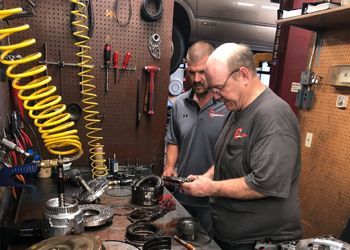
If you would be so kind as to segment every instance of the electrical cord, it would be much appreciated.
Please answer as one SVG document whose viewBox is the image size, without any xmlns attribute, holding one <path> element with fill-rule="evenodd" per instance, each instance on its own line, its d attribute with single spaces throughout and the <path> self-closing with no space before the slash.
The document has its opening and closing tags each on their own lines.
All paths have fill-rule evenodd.
<svg viewBox="0 0 350 250">
<path fill-rule="evenodd" d="M 149 22 L 153 22 L 158 20 L 162 17 L 163 11 L 163 4 L 162 0 L 144 0 L 142 1 L 141 10 L 141 16 L 144 21 Z M 153 15 L 149 10 L 150 2 L 151 2 L 153 1 L 156 7 L 156 11 Z"/>
<path fill-rule="evenodd" d="M 127 26 L 130 22 L 132 15 L 132 7 L 131 0 L 127 0 L 128 4 L 128 18 L 126 22 L 125 23 L 121 22 L 119 18 L 118 17 L 119 1 L 120 0 L 115 0 L 114 17 L 121 27 L 122 26 Z"/>
</svg>

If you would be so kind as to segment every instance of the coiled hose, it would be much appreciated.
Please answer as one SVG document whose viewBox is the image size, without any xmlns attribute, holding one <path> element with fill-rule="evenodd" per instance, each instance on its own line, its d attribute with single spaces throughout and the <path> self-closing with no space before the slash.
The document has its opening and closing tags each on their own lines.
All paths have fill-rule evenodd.
<svg viewBox="0 0 350 250">
<path fill-rule="evenodd" d="M 74 126 L 74 121 L 69 121 L 70 117 L 70 113 L 65 113 L 66 108 L 65 104 L 61 104 L 62 97 L 58 95 L 54 95 L 57 89 L 55 86 L 48 86 L 52 79 L 50 76 L 43 76 L 32 80 L 32 77 L 47 70 L 45 65 L 40 65 L 28 68 L 21 72 L 17 67 L 21 65 L 21 70 L 28 63 L 32 63 L 37 60 L 42 56 L 40 52 L 27 55 L 20 59 L 8 60 L 7 56 L 16 50 L 23 49 L 36 43 L 36 39 L 28 39 L 17 43 L 0 46 L 1 53 L 0 58 L 0 62 L 8 66 L 6 70 L 6 75 L 13 79 L 12 84 L 13 88 L 19 90 L 18 97 L 24 101 L 24 106 L 29 112 L 29 116 L 34 119 L 34 124 L 37 126 L 46 147 L 51 154 L 63 156 L 69 156 L 72 158 L 65 158 L 65 162 L 73 161 L 81 156 L 83 152 L 76 129 L 69 129 Z M 0 29 L 0 41 L 18 32 L 27 30 L 30 28 L 28 24 L 20 26 Z M 0 20 L 13 15 L 23 11 L 21 8 L 14 8 L 12 9 L 0 10 Z"/>
<path fill-rule="evenodd" d="M 100 142 L 104 139 L 97 134 L 102 130 L 99 126 L 100 122 L 99 115 L 99 111 L 96 110 L 97 102 L 95 101 L 97 97 L 96 93 L 96 86 L 91 82 L 95 77 L 89 73 L 93 70 L 92 57 L 88 54 L 91 49 L 87 44 L 90 39 L 88 35 L 89 29 L 86 23 L 88 21 L 88 17 L 83 13 L 86 13 L 86 5 L 78 0 L 71 0 L 71 2 L 78 5 L 76 9 L 71 11 L 71 14 L 76 16 L 72 23 L 76 28 L 73 34 L 76 37 L 78 41 L 74 43 L 80 49 L 76 54 L 81 60 L 78 64 L 82 69 L 82 71 L 78 73 L 81 78 L 80 84 L 82 88 L 83 102 L 85 106 L 83 110 L 85 114 L 84 118 L 86 122 L 85 128 L 90 131 L 86 135 L 90 140 L 88 143 L 89 147 L 90 157 L 93 176 L 104 176 L 108 174 L 108 171 L 105 162 L 103 149 L 104 145 Z"/>
</svg>

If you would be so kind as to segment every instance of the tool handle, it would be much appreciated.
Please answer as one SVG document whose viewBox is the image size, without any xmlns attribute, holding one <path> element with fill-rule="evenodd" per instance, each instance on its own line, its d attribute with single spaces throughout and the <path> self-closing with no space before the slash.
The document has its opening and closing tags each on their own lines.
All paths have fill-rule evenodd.
<svg viewBox="0 0 350 250">
<path fill-rule="evenodd" d="M 125 55 L 122 65 L 122 69 L 125 70 L 127 68 L 129 61 L 131 57 L 131 53 L 129 52 L 128 51 Z"/>
<path fill-rule="evenodd" d="M 175 240 L 185 247 L 186 249 L 191 250 L 195 250 L 196 248 L 191 244 L 179 238 L 179 237 L 175 235 L 173 236 Z"/>
<path fill-rule="evenodd" d="M 143 110 L 146 114 L 148 112 L 149 108 L 149 81 L 148 74 L 146 71 L 146 88 L 145 92 L 144 105 Z"/>
<path fill-rule="evenodd" d="M 113 67 L 114 69 L 118 69 L 118 51 L 115 51 L 113 54 Z"/>
<path fill-rule="evenodd" d="M 136 104 L 136 126 L 137 128 L 139 124 L 141 119 L 141 110 L 140 105 L 141 89 L 141 81 L 139 76 L 137 79 L 137 87 Z"/>
<path fill-rule="evenodd" d="M 104 63 L 106 67 L 109 66 L 109 65 L 111 61 L 111 45 L 109 44 L 105 44 L 104 51 Z"/>
<path fill-rule="evenodd" d="M 10 169 L 11 175 L 22 174 L 36 173 L 38 171 L 38 167 L 37 164 L 33 163 L 29 164 L 27 164 L 19 166 L 13 167 Z"/>
<path fill-rule="evenodd" d="M 154 71 L 150 71 L 149 74 L 150 74 L 150 78 L 149 95 L 149 109 L 148 113 L 149 115 L 153 115 L 154 113 L 154 77 L 155 73 Z"/>
</svg>

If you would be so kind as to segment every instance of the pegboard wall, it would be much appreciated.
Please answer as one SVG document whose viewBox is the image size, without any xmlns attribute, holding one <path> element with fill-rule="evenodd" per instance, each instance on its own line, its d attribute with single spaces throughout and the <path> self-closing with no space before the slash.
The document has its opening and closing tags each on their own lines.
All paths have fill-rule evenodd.
<svg viewBox="0 0 350 250">
<path fill-rule="evenodd" d="M 340 109 L 336 107 L 336 99 L 338 95 L 345 95 L 350 96 L 350 88 L 340 88 L 331 86 L 327 79 L 329 66 L 341 64 L 350 64 L 350 33 L 348 28 L 346 29 L 328 30 L 324 35 L 322 45 L 316 53 L 316 60 L 314 61 L 312 70 L 317 74 L 323 77 L 321 83 L 314 86 L 315 94 L 315 100 L 313 108 L 309 111 L 305 110 L 299 110 L 299 118 L 301 126 L 302 150 L 301 199 L 303 224 L 304 226 L 304 237 L 306 238 L 328 234 L 332 234 L 338 237 L 343 230 L 350 215 L 350 195 L 349 191 L 350 183 L 350 106 L 345 109 Z M 304 146 L 306 136 L 306 132 L 313 133 L 312 144 L 310 148 Z"/>
<path fill-rule="evenodd" d="M 97 95 L 98 109 L 102 118 L 101 124 L 104 148 L 107 157 L 112 157 L 114 152 L 120 164 L 130 163 L 135 164 L 137 160 L 140 164 L 154 164 L 158 166 L 163 166 L 164 142 L 165 133 L 170 60 L 171 56 L 171 41 L 172 33 L 173 1 L 163 1 L 164 12 L 161 18 L 154 22 L 146 22 L 141 19 L 140 12 L 142 1 L 118 0 L 119 6 L 117 13 L 118 18 L 121 23 L 127 22 L 129 14 L 128 3 L 130 2 L 132 10 L 130 24 L 123 26 L 117 21 L 113 14 L 116 2 L 115 0 L 92 0 L 94 16 L 94 28 L 92 37 L 88 45 L 92 48 L 89 54 L 93 57 L 92 63 L 94 67 L 92 73 L 94 77 L 93 83 L 97 86 Z M 36 4 L 34 16 L 10 21 L 10 25 L 29 24 L 31 30 L 11 36 L 11 42 L 32 38 L 36 39 L 36 44 L 22 53 L 27 54 L 34 51 L 44 52 L 43 46 L 46 41 L 48 61 L 56 62 L 60 60 L 59 56 L 61 51 L 61 60 L 67 63 L 79 63 L 79 58 L 75 55 L 80 49 L 73 45 L 75 41 L 71 34 L 70 19 L 71 4 L 69 0 L 46 1 L 38 0 Z M 50 84 L 56 85 L 62 93 L 63 103 L 77 103 L 83 107 L 81 100 L 78 71 L 79 73 L 80 67 L 65 66 L 61 69 L 62 77 L 60 85 L 60 68 L 55 65 L 48 65 L 48 71 L 53 80 Z M 141 78 L 141 102 L 143 106 L 146 83 L 146 78 L 143 68 L 147 65 L 156 65 L 161 69 L 156 75 L 155 82 L 154 101 L 155 105 L 154 110 L 155 114 L 151 116 L 143 112 L 139 126 L 136 128 L 136 112 L 137 78 Z M 131 52 L 129 67 L 136 66 L 136 71 L 128 71 L 124 72 L 119 84 L 114 85 L 114 71 L 109 69 L 109 92 L 105 93 L 106 70 L 100 67 L 103 63 L 103 49 L 109 35 L 113 53 L 116 49 L 119 53 L 119 68 L 127 51 Z M 78 167 L 89 167 L 89 155 L 83 117 L 76 123 L 79 135 L 84 146 L 84 155 L 82 159 L 72 164 Z M 148 48 L 149 37 L 155 33 L 159 34 L 161 40 L 160 49 L 162 57 L 158 60 L 152 57 Z M 17 0 L 4 0 L 5 8 L 18 7 L 25 1 Z M 119 70 L 117 76 L 117 82 L 120 76 Z"/>
<path fill-rule="evenodd" d="M 1 78 L 0 85 L 0 131 L 1 135 L 0 138 L 3 134 L 2 133 L 4 128 L 8 127 L 8 115 L 10 111 L 9 98 L 9 92 L 8 83 L 1 80 L 4 80 L 2 79 Z M 4 187 L 0 187 L 0 218 L 1 218 L 5 209 L 7 201 L 7 198 L 9 194 L 9 189 L 8 189 Z"/>
</svg>

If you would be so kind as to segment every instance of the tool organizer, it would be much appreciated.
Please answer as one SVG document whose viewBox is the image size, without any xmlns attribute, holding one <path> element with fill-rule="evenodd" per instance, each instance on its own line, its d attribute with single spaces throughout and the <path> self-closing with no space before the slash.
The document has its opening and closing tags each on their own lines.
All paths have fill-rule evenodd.
<svg viewBox="0 0 350 250">
<path fill-rule="evenodd" d="M 128 160 L 130 164 L 136 163 L 136 159 L 142 164 L 148 164 L 153 163 L 157 167 L 163 166 L 164 140 L 166 129 L 166 118 L 170 60 L 171 56 L 170 51 L 172 31 L 173 1 L 163 1 L 164 7 L 163 15 L 159 21 L 149 23 L 142 20 L 140 15 L 141 1 L 131 1 L 132 9 L 132 16 L 129 24 L 125 26 L 120 25 L 112 15 L 114 8 L 114 1 L 93 0 L 94 22 L 94 29 L 92 37 L 88 45 L 92 47 L 90 54 L 93 58 L 94 69 L 92 73 L 95 78 L 93 82 L 97 87 L 97 100 L 99 104 L 97 108 L 104 118 L 101 123 L 104 148 L 106 154 L 105 158 L 110 157 L 116 152 L 119 163 L 124 164 Z M 36 1 L 35 13 L 34 17 L 22 18 L 10 21 L 10 24 L 30 24 L 30 30 L 11 37 L 11 43 L 30 38 L 35 38 L 37 43 L 24 52 L 28 54 L 35 51 L 40 51 L 44 53 L 44 42 L 47 42 L 47 60 L 52 62 L 59 61 L 59 49 L 62 54 L 62 62 L 67 63 L 78 63 L 78 59 L 75 54 L 78 50 L 74 44 L 75 40 L 71 34 L 70 21 L 71 2 L 67 0 L 58 0 L 56 1 Z M 154 99 L 155 105 L 155 113 L 152 117 L 143 112 L 140 125 L 136 128 L 136 110 L 137 78 L 141 76 L 141 102 L 143 102 L 146 84 L 146 78 L 143 68 L 147 65 L 156 65 L 162 69 L 156 74 Z M 113 76 L 113 69 L 109 70 L 109 92 L 104 94 L 105 70 L 99 66 L 103 64 L 103 50 L 108 34 L 111 39 L 112 53 L 117 49 L 119 53 L 119 67 L 121 67 L 124 56 L 128 50 L 132 53 L 129 67 L 137 66 L 135 71 L 125 71 L 119 84 L 114 85 Z M 81 68 L 66 66 L 62 69 L 62 80 L 63 104 L 68 104 L 74 102 L 83 106 L 81 99 L 78 73 Z M 89 167 L 89 155 L 83 117 L 76 123 L 84 150 L 84 155 L 79 161 L 72 163 L 77 167 Z M 157 32 L 161 38 L 161 60 L 154 59 L 149 52 L 148 45 L 149 36 Z M 58 89 L 56 93 L 60 93 L 59 67 L 55 65 L 48 65 L 48 74 L 54 78 L 50 84 L 56 85 Z M 127 21 L 129 13 L 127 1 L 120 1 L 118 17 L 121 22 Z M 17 0 L 4 0 L 5 8 L 20 7 L 23 1 Z M 118 80 L 121 71 L 117 71 Z M 47 152 L 43 147 L 42 152 Z M 5 96 L 9 92 L 5 91 Z M 43 56 L 40 60 L 44 60 Z"/>
</svg>

